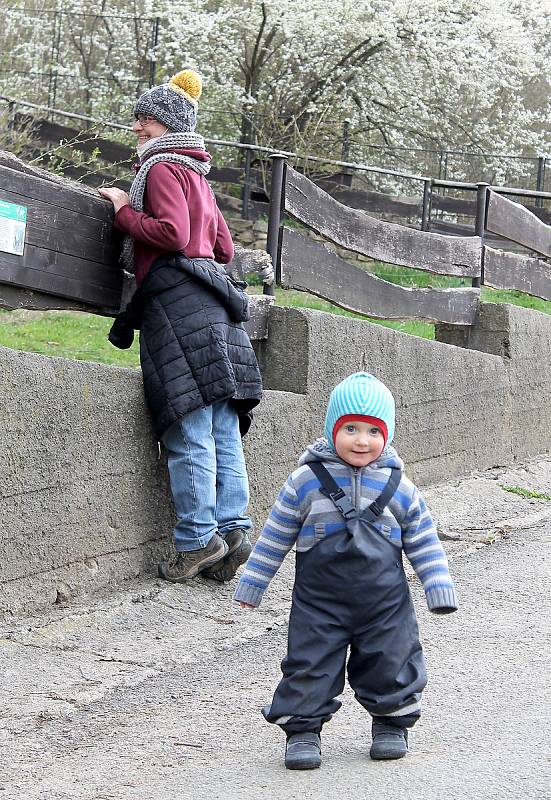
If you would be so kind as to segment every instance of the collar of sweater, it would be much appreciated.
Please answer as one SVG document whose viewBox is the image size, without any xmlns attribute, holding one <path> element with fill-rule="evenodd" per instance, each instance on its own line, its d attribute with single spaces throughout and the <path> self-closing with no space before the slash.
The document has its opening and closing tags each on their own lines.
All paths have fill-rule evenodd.
<svg viewBox="0 0 551 800">
<path fill-rule="evenodd" d="M 331 448 L 325 438 L 320 438 L 308 447 L 299 459 L 299 466 L 312 461 L 321 461 L 327 464 L 338 464 L 352 469 L 352 467 L 338 456 L 333 448 Z M 393 467 L 398 468 L 403 470 L 404 466 L 403 462 L 392 445 L 387 445 L 377 460 L 367 465 L 367 468 L 374 469 Z"/>
</svg>

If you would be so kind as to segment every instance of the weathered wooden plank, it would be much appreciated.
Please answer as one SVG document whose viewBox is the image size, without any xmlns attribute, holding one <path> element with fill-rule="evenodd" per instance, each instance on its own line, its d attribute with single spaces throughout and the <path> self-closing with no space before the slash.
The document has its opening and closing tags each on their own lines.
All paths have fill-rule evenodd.
<svg viewBox="0 0 551 800">
<path fill-rule="evenodd" d="M 408 218 L 419 216 L 422 212 L 422 201 L 419 197 L 393 196 L 378 192 L 359 189 L 350 189 L 325 180 L 315 181 L 317 185 L 341 203 L 349 207 L 370 212 L 395 215 Z"/>
<path fill-rule="evenodd" d="M 113 210 L 112 205 L 100 197 L 97 191 L 63 177 L 58 180 L 52 180 L 52 176 L 43 176 L 45 171 L 33 167 L 32 171 L 15 169 L 0 165 L 0 189 L 6 192 L 13 192 L 26 197 L 73 211 L 77 204 L 78 213 L 112 224 L 113 218 Z M 78 195 L 78 204 L 75 201 Z"/>
<path fill-rule="evenodd" d="M 538 207 L 531 205 L 524 206 L 539 219 L 546 224 L 551 226 L 551 212 L 548 208 Z"/>
<path fill-rule="evenodd" d="M 0 199 L 26 206 L 28 211 L 27 219 L 26 242 L 36 247 L 54 250 L 58 252 L 85 258 L 92 262 L 116 264 L 120 250 L 121 237 L 111 224 L 71 210 L 13 192 L 4 190 L 2 186 L 2 176 L 0 167 Z"/>
<path fill-rule="evenodd" d="M 119 308 L 122 282 L 122 270 L 95 264 L 94 273 L 85 279 L 81 277 L 88 265 L 85 260 L 26 245 L 24 255 L 20 256 L 7 253 L 0 253 L 0 283 L 6 283 L 90 304 L 112 308 Z"/>
<path fill-rule="evenodd" d="M 440 210 L 450 214 L 455 214 L 463 216 L 474 216 L 476 213 L 476 200 L 472 200 L 452 197 L 431 192 L 431 206 L 433 211 Z"/>
<path fill-rule="evenodd" d="M 79 302 L 42 293 L 35 291 L 14 286 L 0 283 L 0 308 L 11 310 L 19 309 L 30 310 L 73 310 L 100 314 L 113 315 L 116 311 L 111 309 L 111 314 L 106 314 L 107 309 L 102 309 Z"/>
<path fill-rule="evenodd" d="M 448 214 L 463 216 L 475 216 L 476 212 L 476 201 L 472 200 L 452 197 L 438 194 L 434 191 L 431 195 L 431 203 L 433 212 L 440 210 Z M 527 204 L 521 204 L 528 210 L 541 220 L 547 224 L 551 223 L 551 214 L 548 209 Z"/>
<path fill-rule="evenodd" d="M 79 166 L 70 162 L 64 161 L 63 167 L 64 177 L 69 178 L 90 187 L 96 188 L 106 186 L 115 186 L 129 193 L 131 184 L 131 180 L 117 177 L 110 173 L 102 171 L 90 171 L 90 167 Z"/>
<path fill-rule="evenodd" d="M 473 277 L 480 275 L 481 251 L 481 241 L 479 237 L 448 237 L 437 234 L 424 232 L 376 219 L 341 204 L 292 168 L 288 168 L 285 191 L 285 210 L 306 225 L 342 247 L 368 256 L 376 260 L 442 274 Z"/>
<path fill-rule="evenodd" d="M 490 231 L 523 245 L 529 249 L 547 256 L 551 256 L 551 226 L 545 224 L 523 206 L 497 193 L 490 191 L 489 196 L 486 228 Z"/>
<path fill-rule="evenodd" d="M 90 155 L 95 151 L 99 149 L 99 158 L 110 163 L 116 163 L 136 160 L 136 148 L 98 136 L 92 133 L 45 120 L 38 120 L 33 117 L 27 117 L 27 115 L 16 115 L 16 125 L 19 120 L 23 122 L 29 120 L 32 125 L 33 137 L 46 143 L 58 146 L 61 141 L 70 141 L 73 148 Z"/>
<path fill-rule="evenodd" d="M 285 287 L 309 292 L 332 302 L 342 308 L 375 318 L 386 319 L 419 319 L 457 324 L 472 324 L 478 309 L 479 290 L 467 288 L 451 289 L 409 289 L 389 283 L 356 267 L 340 258 L 326 246 L 284 227 L 282 238 L 282 282 Z"/>
<path fill-rule="evenodd" d="M 210 182 L 230 183 L 231 184 L 235 183 L 238 184 L 242 183 L 244 179 L 244 173 L 241 168 L 229 167 L 220 167 L 212 166 L 210 171 L 207 177 Z"/>
<path fill-rule="evenodd" d="M 454 236 L 463 236 L 473 230 L 474 226 L 474 222 L 472 227 L 466 225 L 462 225 L 449 222 L 443 222 L 433 219 L 431 222 L 431 229 Z M 486 231 L 484 241 L 503 249 L 519 252 L 523 252 L 522 246 L 514 242 L 492 233 Z"/>
<path fill-rule="evenodd" d="M 551 265 L 539 259 L 495 249 L 485 246 L 485 257 L 484 284 L 494 288 L 516 290 L 551 301 Z"/>
</svg>

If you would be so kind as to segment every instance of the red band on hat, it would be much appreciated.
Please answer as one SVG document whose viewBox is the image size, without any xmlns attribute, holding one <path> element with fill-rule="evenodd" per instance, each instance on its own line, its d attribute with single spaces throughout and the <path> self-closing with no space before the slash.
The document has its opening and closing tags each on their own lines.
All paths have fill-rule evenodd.
<svg viewBox="0 0 551 800">
<path fill-rule="evenodd" d="M 386 423 L 382 420 L 378 418 L 366 415 L 351 414 L 349 415 L 345 415 L 338 418 L 334 426 L 332 434 L 333 439 L 333 443 L 335 443 L 336 434 L 340 428 L 344 425 L 354 421 L 362 421 L 377 427 L 381 430 L 384 440 L 384 445 L 386 446 L 388 435 L 388 431 Z"/>
</svg>

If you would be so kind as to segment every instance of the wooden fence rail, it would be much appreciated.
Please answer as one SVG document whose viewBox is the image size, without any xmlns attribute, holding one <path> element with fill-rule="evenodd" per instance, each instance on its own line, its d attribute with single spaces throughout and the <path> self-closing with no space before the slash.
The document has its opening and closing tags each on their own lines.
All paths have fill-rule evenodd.
<svg viewBox="0 0 551 800">
<path fill-rule="evenodd" d="M 473 288 L 445 289 L 427 288 L 406 288 L 386 281 L 358 268 L 338 256 L 324 245 L 285 227 L 282 232 L 281 255 L 282 262 L 281 283 L 284 287 L 305 291 L 330 301 L 339 307 L 375 318 L 386 319 L 416 319 L 465 325 L 472 324 L 477 311 L 480 291 Z"/>
<path fill-rule="evenodd" d="M 362 254 L 379 261 L 447 275 L 476 277 L 480 275 L 481 255 L 481 240 L 477 237 L 450 237 L 425 232 L 373 218 L 364 213 L 341 204 L 303 175 L 288 166 L 285 187 L 285 211 L 308 227 L 346 249 Z"/>
<path fill-rule="evenodd" d="M 340 203 L 303 175 L 287 166 L 284 180 L 283 207 L 287 213 L 307 227 L 348 251 L 362 254 L 378 261 L 451 276 L 477 278 L 481 275 L 482 244 L 480 237 L 451 237 L 417 230 L 376 219 Z M 477 312 L 479 289 L 409 289 L 387 282 L 352 265 L 321 244 L 287 228 L 281 230 L 280 268 L 278 272 L 282 285 L 311 292 L 349 310 L 382 319 L 399 319 L 412 318 L 456 324 L 471 324 Z"/>
<path fill-rule="evenodd" d="M 541 257 L 509 253 L 484 245 L 480 236 L 452 237 L 413 229 L 369 217 L 365 213 L 344 206 L 299 172 L 289 168 L 285 171 L 281 155 L 272 179 L 274 187 L 268 237 L 270 253 L 279 257 L 279 282 L 285 287 L 311 292 L 349 310 L 380 319 L 414 318 L 463 325 L 471 325 L 478 310 L 479 288 L 407 288 L 385 281 L 350 263 L 328 246 L 280 224 L 283 211 L 342 249 L 358 252 L 379 261 L 482 282 L 495 288 L 514 289 L 551 300 L 551 266 L 544 259 L 551 254 L 551 229 L 522 206 L 488 190 L 486 229 L 525 246 Z M 9 154 L 0 152 L 0 202 L 25 207 L 28 218 L 22 254 L 0 251 L 0 308 L 74 308 L 104 315 L 116 315 L 128 293 L 118 261 L 121 240 L 112 225 L 112 207 L 92 189 L 25 164 Z M 242 273 L 265 267 L 266 253 L 241 249 L 232 267 Z M 249 329 L 254 338 L 266 336 L 266 309 L 272 298 L 253 300 L 256 307 Z M 479 203 L 479 212 L 484 211 L 484 203 Z"/>
<path fill-rule="evenodd" d="M 28 211 L 24 248 L 21 255 L 0 250 L 0 308 L 52 309 L 72 309 L 110 316 L 115 316 L 126 303 L 132 284 L 126 281 L 118 260 L 121 242 L 119 234 L 113 229 L 113 206 L 90 188 L 25 164 L 10 154 L 0 151 L 0 202 L 22 206 Z M 252 338 L 258 339 L 267 337 L 267 309 L 273 298 L 252 298 L 252 319 L 246 326 Z M 266 253 L 238 248 L 231 269 L 241 274 L 266 267 Z"/>
<path fill-rule="evenodd" d="M 281 171 L 281 198 L 272 198 L 272 206 L 280 202 L 281 208 L 270 213 L 272 231 L 280 223 L 283 210 L 306 227 L 344 249 L 383 262 L 445 275 L 471 278 L 475 288 L 411 289 L 389 283 L 353 265 L 326 246 L 286 227 L 280 227 L 279 236 L 268 236 L 273 246 L 277 241 L 277 275 L 282 286 L 310 292 L 344 308 L 376 318 L 389 319 L 414 318 L 460 325 L 471 324 L 477 312 L 481 282 L 493 288 L 519 290 L 551 301 L 551 265 L 531 256 L 499 250 L 483 244 L 481 236 L 453 237 L 420 231 L 380 220 L 344 205 L 300 173 L 289 167 L 276 155 L 275 169 Z M 524 207 L 481 185 L 476 207 L 477 231 L 494 233 L 546 256 L 551 255 L 551 228 Z"/>
<path fill-rule="evenodd" d="M 545 256 L 551 256 L 551 226 L 545 224 L 526 208 L 495 192 L 489 192 L 489 199 L 486 226 L 487 230 L 496 233 L 505 238 L 509 239 Z"/>
<path fill-rule="evenodd" d="M 484 283 L 494 288 L 516 290 L 551 301 L 551 265 L 539 257 L 525 254 L 505 252 L 486 246 L 484 258 Z M 547 257 L 551 256 L 551 226 L 545 224 L 523 206 L 497 193 L 489 191 L 486 225 L 486 229 L 523 246 L 533 252 Z"/>
<path fill-rule="evenodd" d="M 416 196 L 392 195 L 361 188 L 348 188 L 333 181 L 322 179 L 314 182 L 337 200 L 347 206 L 375 214 L 386 214 L 406 220 L 410 219 L 421 218 L 423 211 L 423 199 L 421 194 Z M 475 199 L 469 199 L 441 194 L 435 189 L 428 194 L 432 213 L 440 211 L 449 216 L 456 217 L 463 219 L 476 216 L 476 203 Z M 546 224 L 551 224 L 551 210 L 530 204 L 523 206 Z M 451 221 L 443 223 L 439 220 L 431 220 L 431 228 L 435 223 L 447 227 L 449 231 L 461 236 L 461 228 L 467 224 L 460 225 Z"/>
</svg>

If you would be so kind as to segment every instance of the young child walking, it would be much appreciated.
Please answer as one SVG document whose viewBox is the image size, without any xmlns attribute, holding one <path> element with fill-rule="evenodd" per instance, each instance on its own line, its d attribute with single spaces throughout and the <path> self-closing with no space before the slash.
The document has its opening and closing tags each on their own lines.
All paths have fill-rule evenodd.
<svg viewBox="0 0 551 800">
<path fill-rule="evenodd" d="M 457 610 L 456 596 L 445 555 L 428 509 L 417 488 L 402 474 L 403 463 L 391 444 L 395 425 L 395 402 L 389 389 L 373 375 L 361 371 L 346 378 L 331 392 L 325 422 L 325 437 L 308 447 L 281 490 L 233 595 L 243 608 L 256 608 L 287 553 L 296 545 L 296 572 L 288 634 L 288 652 L 281 665 L 283 675 L 270 705 L 262 709 L 266 720 L 281 727 L 287 736 L 285 764 L 288 769 L 311 769 L 321 766 L 320 729 L 342 705 L 336 698 L 344 691 L 345 673 L 358 701 L 372 715 L 371 759 L 397 759 L 407 753 L 407 731 L 420 717 L 421 694 L 426 684 L 426 670 L 414 608 L 402 562 L 402 549 L 423 585 L 429 610 L 440 615 Z"/>
</svg>

